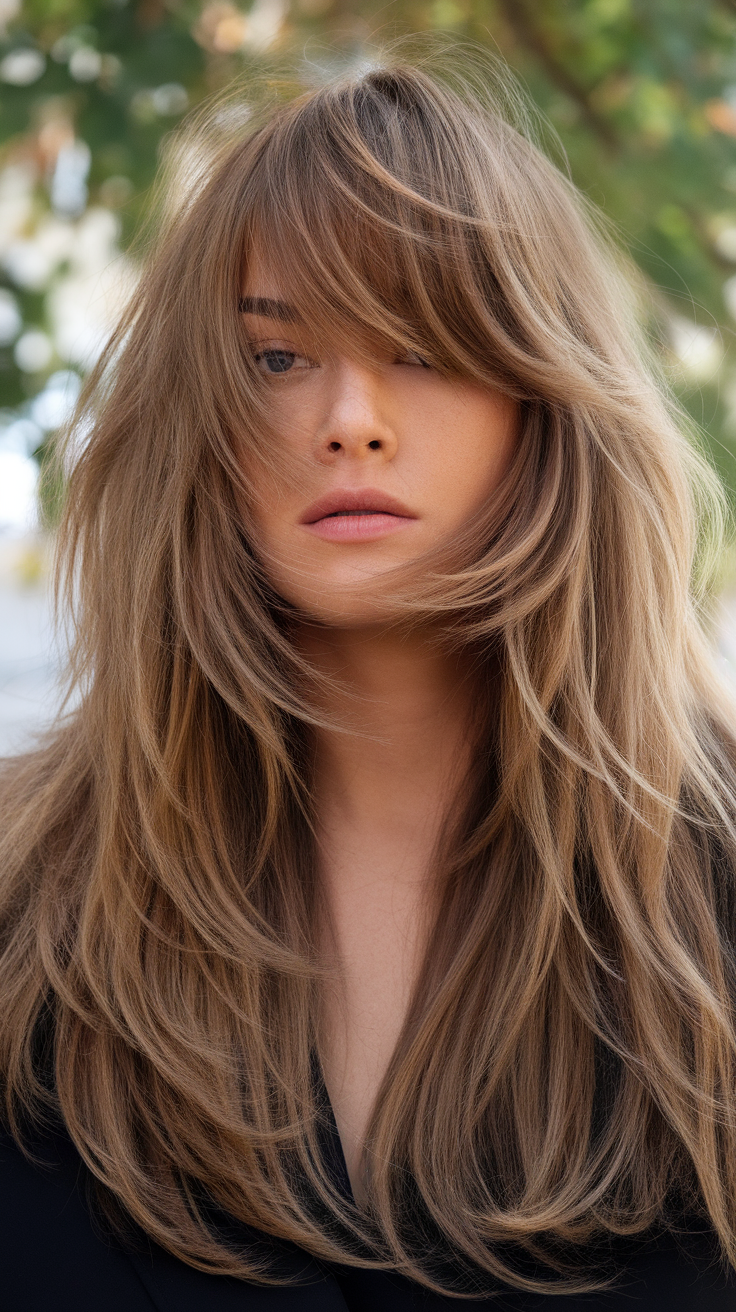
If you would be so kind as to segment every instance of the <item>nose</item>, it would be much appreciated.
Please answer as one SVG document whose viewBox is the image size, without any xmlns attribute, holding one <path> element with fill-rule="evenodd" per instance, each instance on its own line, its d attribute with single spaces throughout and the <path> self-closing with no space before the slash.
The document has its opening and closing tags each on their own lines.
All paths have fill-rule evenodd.
<svg viewBox="0 0 736 1312">
<path fill-rule="evenodd" d="M 325 412 L 315 435 L 316 456 L 322 463 L 331 464 L 346 457 L 383 463 L 392 460 L 398 447 L 397 435 L 388 415 L 388 401 L 377 372 L 352 361 L 343 360 L 335 364 L 327 393 Z"/>
</svg>

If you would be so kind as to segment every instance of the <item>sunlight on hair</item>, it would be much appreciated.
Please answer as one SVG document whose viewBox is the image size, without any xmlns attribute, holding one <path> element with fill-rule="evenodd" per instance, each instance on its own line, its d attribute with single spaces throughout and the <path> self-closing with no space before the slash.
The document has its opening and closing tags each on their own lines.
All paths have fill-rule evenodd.
<svg viewBox="0 0 736 1312">
<path fill-rule="evenodd" d="M 53 1010 L 57 1100 L 77 1149 L 107 1192 L 162 1247 L 202 1270 L 276 1280 L 249 1252 L 226 1246 L 208 1224 L 211 1206 L 327 1260 L 395 1268 L 435 1290 L 472 1271 L 526 1289 L 595 1289 L 575 1246 L 600 1235 L 638 1233 L 668 1218 L 669 1199 L 681 1196 L 712 1223 L 727 1258 L 736 1262 L 736 1037 L 734 1033 L 733 872 L 736 861 L 736 707 L 702 623 L 707 577 L 726 523 L 725 501 L 691 424 L 671 397 L 642 325 L 642 285 L 592 204 L 573 187 L 552 135 L 497 59 L 414 41 L 308 90 L 293 80 L 241 86 L 196 111 L 172 138 L 145 247 L 146 268 L 78 403 L 86 441 L 75 454 L 60 533 L 59 588 L 72 613 L 74 645 L 68 679 L 80 702 L 3 781 L 2 910 L 8 947 L 0 963 L 0 1064 L 12 1123 L 45 1106 L 29 1034 Z M 366 1207 L 338 1196 L 318 1144 L 321 1109 L 313 1078 L 323 972 L 315 932 L 315 806 L 310 787 L 318 676 L 293 640 L 294 611 L 274 587 L 253 523 L 254 467 L 287 477 L 270 422 L 268 381 L 258 369 L 238 311 L 244 268 L 258 249 L 281 278 L 283 294 L 320 340 L 368 361 L 377 349 L 413 354 L 443 376 L 497 389 L 519 404 L 520 435 L 503 481 L 447 552 L 384 577 L 386 613 L 394 625 L 425 625 L 451 648 L 472 644 L 489 698 L 458 840 L 437 859 L 441 906 L 411 1010 L 374 1110 L 366 1149 Z M 607 1070 L 615 1093 L 613 1112 L 599 1124 L 595 1090 Z"/>
</svg>

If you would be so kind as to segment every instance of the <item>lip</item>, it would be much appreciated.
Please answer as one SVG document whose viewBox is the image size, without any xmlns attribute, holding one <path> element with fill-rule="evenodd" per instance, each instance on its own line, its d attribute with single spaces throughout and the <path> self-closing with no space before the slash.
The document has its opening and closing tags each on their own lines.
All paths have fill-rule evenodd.
<svg viewBox="0 0 736 1312">
<path fill-rule="evenodd" d="M 300 520 L 301 525 L 312 533 L 328 541 L 349 542 L 372 540 L 397 531 L 416 521 L 418 516 L 395 497 L 376 489 L 363 488 L 359 489 L 338 489 L 327 494 L 310 505 L 303 514 Z"/>
</svg>

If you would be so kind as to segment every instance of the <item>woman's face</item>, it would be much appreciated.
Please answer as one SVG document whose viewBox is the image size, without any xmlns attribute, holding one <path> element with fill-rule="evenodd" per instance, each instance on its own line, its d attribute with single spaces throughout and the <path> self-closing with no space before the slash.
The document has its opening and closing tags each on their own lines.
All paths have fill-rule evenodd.
<svg viewBox="0 0 736 1312">
<path fill-rule="evenodd" d="M 339 350 L 327 353 L 293 313 L 269 271 L 253 260 L 242 292 L 246 307 L 242 317 L 255 359 L 270 389 L 272 430 L 281 450 L 272 471 L 259 466 L 249 472 L 255 493 L 253 515 L 262 560 L 277 592 L 309 616 L 329 624 L 354 627 L 386 620 L 387 571 L 411 565 L 428 551 L 450 546 L 469 519 L 480 510 L 506 471 L 514 446 L 518 424 L 517 403 L 499 392 L 464 379 L 443 377 L 416 358 L 376 357 L 367 363 Z"/>
</svg>

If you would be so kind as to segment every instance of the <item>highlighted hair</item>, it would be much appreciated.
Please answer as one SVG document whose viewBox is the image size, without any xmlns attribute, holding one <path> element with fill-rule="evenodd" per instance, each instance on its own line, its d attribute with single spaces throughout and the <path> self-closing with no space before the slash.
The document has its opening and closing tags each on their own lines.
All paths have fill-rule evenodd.
<svg viewBox="0 0 736 1312">
<path fill-rule="evenodd" d="M 592 1289 L 597 1279 L 572 1261 L 572 1248 L 606 1232 L 635 1232 L 688 1211 L 710 1219 L 727 1259 L 736 1264 L 735 713 L 702 630 L 692 579 L 699 518 L 719 529 L 719 488 L 653 373 L 621 266 L 574 187 L 492 98 L 493 64 L 476 80 L 391 58 L 250 118 L 220 112 L 188 126 L 179 146 L 206 163 L 168 203 L 168 221 L 130 306 L 83 397 L 91 435 L 72 468 L 60 537 L 61 567 L 76 620 L 72 675 L 79 699 L 43 745 L 5 770 L 0 848 L 0 1065 L 8 1118 L 16 1129 L 53 1103 L 103 1190 L 164 1247 L 201 1269 L 273 1280 L 260 1258 L 227 1245 L 207 1223 L 210 1205 L 330 1260 L 394 1266 L 435 1289 L 467 1267 L 527 1288 Z M 519 401 L 522 436 L 502 486 L 448 568 L 428 567 L 400 601 L 412 622 L 443 617 L 453 641 L 471 641 L 501 668 L 460 827 L 440 864 L 441 907 L 415 997 L 374 1111 L 366 1155 L 367 1205 L 357 1209 L 338 1197 L 321 1156 L 314 1072 L 320 968 L 314 944 L 315 886 L 308 767 L 313 718 L 283 609 L 268 588 L 248 526 L 248 459 L 264 457 L 269 405 L 237 315 L 243 268 L 256 239 L 309 325 L 362 351 L 386 342 L 419 352 L 434 368 L 501 388 Z M 36 1069 L 38 1025 L 53 1020 L 53 1094 Z"/>
</svg>

